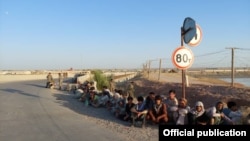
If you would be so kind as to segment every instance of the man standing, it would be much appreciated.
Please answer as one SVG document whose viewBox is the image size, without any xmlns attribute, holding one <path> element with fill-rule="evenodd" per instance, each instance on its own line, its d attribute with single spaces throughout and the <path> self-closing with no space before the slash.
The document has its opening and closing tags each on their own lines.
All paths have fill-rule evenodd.
<svg viewBox="0 0 250 141">
<path fill-rule="evenodd" d="M 62 88 L 63 79 L 63 75 L 61 73 L 57 74 L 59 75 L 59 90 L 63 89 Z"/>
<path fill-rule="evenodd" d="M 112 93 L 114 93 L 115 88 L 115 84 L 112 78 L 111 78 L 109 82 L 109 87 L 111 88 L 109 88 Z"/>
<path fill-rule="evenodd" d="M 134 90 L 135 92 L 134 88 L 134 84 L 133 86 L 134 82 L 132 81 L 131 80 L 127 88 L 127 92 L 128 96 L 129 96 L 134 98 L 135 96 L 134 95 Z"/>
<path fill-rule="evenodd" d="M 49 88 L 52 83 L 53 85 L 53 78 L 50 72 L 49 73 L 47 76 L 47 79 L 46 88 Z"/>
</svg>

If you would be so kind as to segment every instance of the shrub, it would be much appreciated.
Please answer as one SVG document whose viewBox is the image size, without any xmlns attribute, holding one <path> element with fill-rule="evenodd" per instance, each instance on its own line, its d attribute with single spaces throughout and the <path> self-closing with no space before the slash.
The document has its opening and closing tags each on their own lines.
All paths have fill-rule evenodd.
<svg viewBox="0 0 250 141">
<path fill-rule="evenodd" d="M 108 86 L 108 82 L 107 78 L 103 73 L 101 70 L 94 70 L 93 72 L 92 70 L 93 78 L 97 83 L 97 88 L 98 90 L 102 90 L 103 85 L 104 86 Z"/>
</svg>

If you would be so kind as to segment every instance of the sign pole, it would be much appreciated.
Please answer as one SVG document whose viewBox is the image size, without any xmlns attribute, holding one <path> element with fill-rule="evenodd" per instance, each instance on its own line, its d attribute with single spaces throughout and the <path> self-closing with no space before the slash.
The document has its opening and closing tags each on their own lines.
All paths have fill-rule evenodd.
<svg viewBox="0 0 250 141">
<path fill-rule="evenodd" d="M 193 47 L 197 46 L 200 42 L 201 41 L 202 33 L 200 28 L 195 22 L 192 18 L 188 17 L 186 18 L 185 19 L 183 25 L 181 28 L 181 45 L 179 48 L 175 49 L 172 55 L 172 61 L 173 63 L 177 68 L 182 70 L 182 97 L 185 98 L 185 91 L 187 83 L 186 73 L 186 69 L 187 69 L 192 65 L 194 58 L 194 56 L 191 50 L 185 47 L 184 48 L 184 43 L 188 44 L 188 45 Z"/>
<path fill-rule="evenodd" d="M 185 98 L 185 71 L 186 70 L 182 69 L 182 97 Z M 181 26 L 181 45 L 182 47 L 184 43 L 183 42 L 183 38 L 184 34 L 183 36 L 183 30 Z"/>
</svg>

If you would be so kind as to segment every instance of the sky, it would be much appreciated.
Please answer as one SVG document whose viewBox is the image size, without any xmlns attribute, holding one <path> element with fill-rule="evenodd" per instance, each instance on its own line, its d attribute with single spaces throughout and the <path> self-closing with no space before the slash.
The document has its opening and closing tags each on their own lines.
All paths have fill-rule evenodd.
<svg viewBox="0 0 250 141">
<path fill-rule="evenodd" d="M 187 1 L 183 0 L 0 0 L 0 70 L 22 70 L 67 69 L 71 68 L 76 69 L 124 69 L 140 68 L 150 60 L 153 68 L 159 66 L 159 60 L 162 59 L 162 67 L 174 67 L 171 57 L 175 49 L 181 46 L 181 29 L 185 18 L 190 17 L 201 27 L 202 35 L 201 41 L 198 46 L 192 47 L 184 43 L 185 47 L 190 49 L 194 56 L 194 61 L 191 67 L 228 67 L 231 63 L 231 47 L 238 47 L 235 50 L 235 66 L 246 67 L 250 67 L 250 33 L 250 0 L 191 0 Z"/>
</svg>

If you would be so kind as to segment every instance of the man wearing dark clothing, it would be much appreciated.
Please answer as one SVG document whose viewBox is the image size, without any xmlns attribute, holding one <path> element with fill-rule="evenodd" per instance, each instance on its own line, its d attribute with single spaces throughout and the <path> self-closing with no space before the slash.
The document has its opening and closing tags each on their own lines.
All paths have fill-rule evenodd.
<svg viewBox="0 0 250 141">
<path fill-rule="evenodd" d="M 155 98 L 155 102 L 153 106 L 154 107 L 150 109 L 149 112 L 149 116 L 152 121 L 157 124 L 160 123 L 164 123 L 165 125 L 168 121 L 167 110 L 166 104 L 162 102 L 162 99 L 160 95 L 157 95 Z"/>
<path fill-rule="evenodd" d="M 144 128 L 146 123 L 146 119 L 147 111 L 148 111 L 145 107 L 144 98 L 142 96 L 138 96 L 137 99 L 138 103 L 134 105 L 135 106 L 131 109 L 132 115 L 132 125 L 130 126 L 134 126 L 136 121 L 142 121 L 142 127 Z"/>
<path fill-rule="evenodd" d="M 131 110 L 134 106 L 135 104 L 133 102 L 133 97 L 128 97 L 127 100 L 128 101 L 125 108 L 125 117 L 122 119 L 126 121 L 132 120 L 132 114 Z"/>
<path fill-rule="evenodd" d="M 50 72 L 47 76 L 47 79 L 46 88 L 50 88 L 51 86 L 52 84 L 53 86 L 53 81 L 54 83 L 53 78 Z"/>
<path fill-rule="evenodd" d="M 145 108 L 148 110 L 152 109 L 155 102 L 155 93 L 154 92 L 150 92 L 148 96 L 146 98 L 145 104 Z M 149 119 L 150 117 L 149 118 L 149 113 L 147 113 L 147 117 L 145 118 Z"/>
</svg>

